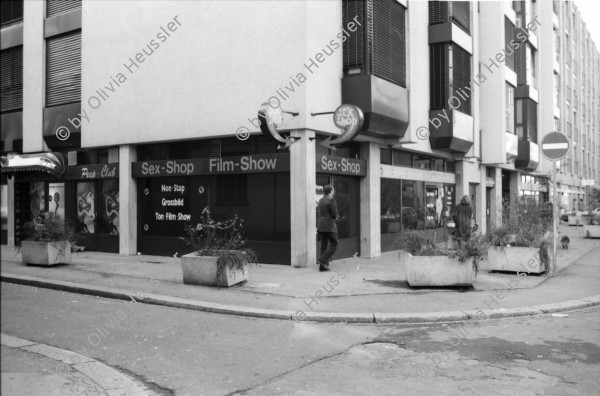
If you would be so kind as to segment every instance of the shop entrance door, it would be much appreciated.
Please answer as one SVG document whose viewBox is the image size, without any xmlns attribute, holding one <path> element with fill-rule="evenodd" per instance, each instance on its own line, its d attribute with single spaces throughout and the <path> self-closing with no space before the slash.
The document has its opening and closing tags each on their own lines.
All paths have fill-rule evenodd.
<svg viewBox="0 0 600 396">
<path fill-rule="evenodd" d="M 118 179 L 102 179 L 104 180 L 83 181 L 75 183 L 75 230 L 81 240 L 80 244 L 85 247 L 85 250 L 112 252 L 118 253 L 119 243 L 119 190 Z"/>
<path fill-rule="evenodd" d="M 338 236 L 340 243 L 337 251 L 333 258 L 334 260 L 360 255 L 360 235 L 359 178 L 347 176 L 318 174 L 316 176 L 317 191 L 316 202 L 324 195 L 322 190 L 325 185 L 330 184 L 334 187 L 334 197 L 337 203 L 339 215 L 338 219 L 336 223 L 338 230 Z M 320 254 L 320 242 L 317 242 L 317 259 Z"/>
</svg>

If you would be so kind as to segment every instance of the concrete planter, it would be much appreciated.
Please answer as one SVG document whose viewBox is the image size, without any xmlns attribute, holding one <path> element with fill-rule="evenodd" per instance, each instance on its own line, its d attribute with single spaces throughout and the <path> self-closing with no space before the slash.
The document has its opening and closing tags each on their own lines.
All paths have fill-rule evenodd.
<svg viewBox="0 0 600 396">
<path fill-rule="evenodd" d="M 568 225 L 571 226 L 579 226 L 583 225 L 583 222 L 581 214 L 576 216 L 569 216 L 568 219 Z"/>
<path fill-rule="evenodd" d="M 224 271 L 217 280 L 217 265 L 218 257 L 214 256 L 200 256 L 195 252 L 182 256 L 181 261 L 183 276 L 183 284 L 211 286 L 229 287 L 247 280 L 249 276 L 249 272 L 246 265 L 242 271 L 236 268 Z"/>
<path fill-rule="evenodd" d="M 446 256 L 413 256 L 409 253 L 401 256 L 405 260 L 406 278 L 410 286 L 472 286 L 476 275 L 473 266 L 473 260 L 469 259 L 461 263 L 457 259 L 453 259 Z"/>
<path fill-rule="evenodd" d="M 600 238 L 600 225 L 583 225 L 584 236 L 587 238 Z"/>
<path fill-rule="evenodd" d="M 22 241 L 21 246 L 22 262 L 25 264 L 32 264 L 49 266 L 59 264 L 66 264 L 70 263 L 72 259 L 71 246 L 70 242 L 66 241 L 40 242 L 38 241 Z"/>
<path fill-rule="evenodd" d="M 499 247 L 496 246 L 488 248 L 488 254 L 487 261 L 484 262 L 482 269 L 487 270 L 504 271 L 530 273 L 539 274 L 545 272 L 545 267 L 541 261 L 539 255 L 539 248 L 523 247 Z"/>
</svg>

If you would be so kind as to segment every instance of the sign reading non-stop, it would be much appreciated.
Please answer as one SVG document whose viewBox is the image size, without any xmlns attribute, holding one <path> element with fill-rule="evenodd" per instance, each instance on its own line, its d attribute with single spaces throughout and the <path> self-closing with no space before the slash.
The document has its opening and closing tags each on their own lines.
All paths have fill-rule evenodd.
<svg viewBox="0 0 600 396">
<path fill-rule="evenodd" d="M 557 132 L 551 132 L 545 136 L 542 142 L 542 152 L 545 157 L 550 160 L 555 161 L 563 159 L 567 155 L 570 146 L 569 142 L 567 138 L 564 134 Z"/>
</svg>

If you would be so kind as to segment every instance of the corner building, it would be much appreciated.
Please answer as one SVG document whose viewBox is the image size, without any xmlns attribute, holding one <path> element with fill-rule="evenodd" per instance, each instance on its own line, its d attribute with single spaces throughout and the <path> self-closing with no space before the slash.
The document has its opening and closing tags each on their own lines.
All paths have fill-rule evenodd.
<svg viewBox="0 0 600 396">
<path fill-rule="evenodd" d="M 531 195 L 537 199 L 548 199 L 548 172 L 540 158 L 544 101 L 554 99 L 543 91 L 544 68 L 554 66 L 539 61 L 546 48 L 538 33 L 545 28 L 544 2 L 416 2 L 391 0 L 254 2 L 126 1 L 119 2 L 46 0 L 2 2 L 2 243 L 11 245 L 22 236 L 22 228 L 41 210 L 56 212 L 75 222 L 88 250 L 165 255 L 182 254 L 190 250 L 179 242 L 186 221 L 195 221 L 207 205 L 216 219 L 237 214 L 244 219 L 248 245 L 256 250 L 260 262 L 306 267 L 317 263 L 316 206 L 324 185 L 333 183 L 341 216 L 338 222 L 340 245 L 336 258 L 353 256 L 378 257 L 382 251 L 395 250 L 394 241 L 406 230 L 434 230 L 442 235 L 452 209 L 464 194 L 471 196 L 476 223 L 483 229 L 502 220 L 503 203 L 512 196 Z M 342 103 L 358 106 L 364 114 L 364 126 L 356 138 L 328 148 L 328 138 L 341 137 L 331 115 Z M 277 131 L 294 142 L 287 148 L 278 148 L 280 144 L 260 131 L 257 112 L 265 101 L 285 112 Z M 588 75 L 598 86 L 597 51 L 585 59 L 596 60 Z M 598 135 L 597 124 L 591 123 L 588 137 Z M 598 161 L 585 163 L 597 171 Z"/>
</svg>

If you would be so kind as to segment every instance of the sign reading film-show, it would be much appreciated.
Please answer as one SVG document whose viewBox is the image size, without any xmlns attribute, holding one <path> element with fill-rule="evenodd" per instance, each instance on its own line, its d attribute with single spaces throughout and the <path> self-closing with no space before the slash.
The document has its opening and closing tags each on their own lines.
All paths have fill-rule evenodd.
<svg viewBox="0 0 600 396">
<path fill-rule="evenodd" d="M 322 173 L 335 174 L 353 176 L 366 176 L 366 170 L 367 164 L 366 160 L 333 156 L 324 154 L 316 156 L 316 173 Z"/>
<path fill-rule="evenodd" d="M 290 168 L 290 163 L 289 154 L 263 154 L 227 157 L 188 159 L 161 161 L 147 161 L 137 162 L 132 164 L 132 171 L 133 177 L 155 177 L 178 176 L 233 174 L 268 173 L 277 172 L 288 172 Z"/>
</svg>

